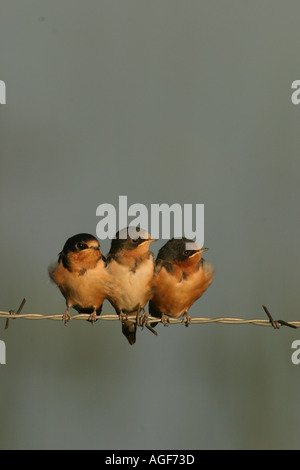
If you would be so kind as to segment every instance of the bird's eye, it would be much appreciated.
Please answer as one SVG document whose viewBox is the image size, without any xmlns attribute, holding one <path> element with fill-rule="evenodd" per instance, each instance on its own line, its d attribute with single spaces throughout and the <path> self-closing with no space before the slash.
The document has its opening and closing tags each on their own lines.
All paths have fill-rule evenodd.
<svg viewBox="0 0 300 470">
<path fill-rule="evenodd" d="M 186 256 L 189 256 L 190 252 L 187 250 L 185 250 L 183 254 Z"/>
<path fill-rule="evenodd" d="M 132 239 L 132 241 L 135 245 L 136 244 L 139 242 L 139 238 L 134 238 L 136 239 Z"/>
<path fill-rule="evenodd" d="M 87 244 L 80 242 L 79 241 L 76 245 L 76 246 L 78 249 L 80 251 L 85 249 L 88 248 Z"/>
</svg>

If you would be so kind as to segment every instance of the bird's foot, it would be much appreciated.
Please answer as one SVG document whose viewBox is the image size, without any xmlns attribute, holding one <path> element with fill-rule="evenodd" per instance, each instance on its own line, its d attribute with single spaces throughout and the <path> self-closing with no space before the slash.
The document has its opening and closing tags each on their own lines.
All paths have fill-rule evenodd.
<svg viewBox="0 0 300 470">
<path fill-rule="evenodd" d="M 191 318 L 188 314 L 188 312 L 184 312 L 183 319 L 182 318 L 182 323 L 185 324 L 186 327 L 188 327 L 191 322 Z"/>
<path fill-rule="evenodd" d="M 62 317 L 62 319 L 64 323 L 64 324 L 66 327 L 68 322 L 71 318 L 69 311 L 69 308 L 67 308 Z"/>
<path fill-rule="evenodd" d="M 128 318 L 127 314 L 122 311 L 119 313 L 119 320 L 122 322 L 128 319 Z"/>
<path fill-rule="evenodd" d="M 90 315 L 88 319 L 89 322 L 93 325 L 97 318 L 97 313 L 95 309 Z"/>
<path fill-rule="evenodd" d="M 141 326 L 142 315 L 141 317 L 140 314 L 140 313 L 142 309 L 141 308 L 140 304 L 139 303 L 136 315 L 136 324 L 140 326 Z M 144 309 L 143 310 L 144 312 Z"/>
<path fill-rule="evenodd" d="M 139 319 L 139 324 L 142 328 L 143 331 L 143 329 L 147 324 L 148 326 L 148 314 L 143 308 L 143 313 Z"/>
<path fill-rule="evenodd" d="M 161 321 L 164 326 L 169 326 L 170 320 L 169 322 L 169 318 L 164 312 L 161 317 Z"/>
<path fill-rule="evenodd" d="M 139 318 L 139 327 L 140 325 L 143 331 L 144 327 L 145 327 L 155 335 L 157 336 L 158 335 L 157 333 L 152 327 L 149 323 L 148 321 L 149 317 L 147 312 L 146 312 L 144 308 L 142 309 L 143 313 Z"/>
</svg>

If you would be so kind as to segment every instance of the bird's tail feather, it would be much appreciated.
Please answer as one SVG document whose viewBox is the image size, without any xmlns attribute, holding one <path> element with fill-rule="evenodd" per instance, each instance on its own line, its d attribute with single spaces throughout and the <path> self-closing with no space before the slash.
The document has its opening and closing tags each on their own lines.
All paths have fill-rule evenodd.
<svg viewBox="0 0 300 470">
<path fill-rule="evenodd" d="M 124 335 L 127 339 L 130 345 L 133 345 L 136 341 L 136 331 L 137 327 L 136 323 L 129 320 L 123 320 L 122 323 L 122 331 Z"/>
</svg>

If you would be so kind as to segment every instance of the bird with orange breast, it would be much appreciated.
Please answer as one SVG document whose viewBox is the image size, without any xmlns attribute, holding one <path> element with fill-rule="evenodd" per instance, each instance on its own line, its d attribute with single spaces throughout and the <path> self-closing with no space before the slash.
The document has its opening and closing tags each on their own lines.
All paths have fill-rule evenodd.
<svg viewBox="0 0 300 470">
<path fill-rule="evenodd" d="M 187 326 L 191 320 L 188 312 L 193 303 L 202 296 L 213 281 L 214 267 L 202 258 L 202 253 L 208 248 L 202 248 L 195 242 L 186 238 L 177 239 L 173 238 L 166 243 L 159 251 L 155 263 L 155 274 L 152 283 L 153 287 L 153 291 L 151 299 L 149 303 L 149 311 L 150 315 L 162 319 L 162 324 L 167 325 L 169 321 L 169 317 L 177 318 L 183 316 L 183 321 Z"/>
<path fill-rule="evenodd" d="M 69 309 L 73 308 L 79 313 L 90 313 L 89 320 L 92 324 L 101 313 L 103 301 L 106 297 L 109 290 L 109 275 L 106 270 L 105 265 L 106 261 L 100 250 L 100 245 L 98 241 L 94 236 L 87 233 L 80 233 L 68 239 L 59 255 L 57 263 L 49 266 L 48 271 L 50 278 L 58 287 L 65 298 L 67 307 L 62 319 L 66 325 L 70 317 Z"/>
<path fill-rule="evenodd" d="M 112 240 L 110 250 L 107 257 L 106 269 L 111 278 L 111 289 L 107 298 L 113 306 L 119 316 L 122 323 L 122 331 L 130 345 L 134 344 L 136 340 L 136 333 L 138 317 L 141 310 L 143 310 L 152 294 L 152 281 L 154 273 L 154 260 L 152 252 L 148 249 L 153 240 L 148 232 L 138 227 L 128 227 L 117 232 L 116 237 Z M 127 316 L 135 316 L 135 321 L 130 320 Z"/>
</svg>

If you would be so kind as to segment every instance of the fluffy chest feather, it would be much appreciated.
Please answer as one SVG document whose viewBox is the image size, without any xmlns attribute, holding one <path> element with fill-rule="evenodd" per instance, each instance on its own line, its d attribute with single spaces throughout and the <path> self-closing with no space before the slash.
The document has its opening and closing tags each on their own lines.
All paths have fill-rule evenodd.
<svg viewBox="0 0 300 470">
<path fill-rule="evenodd" d="M 112 292 L 108 297 L 114 307 L 120 310 L 124 310 L 130 312 L 136 310 L 138 303 L 144 308 L 151 295 L 151 284 L 154 272 L 154 263 L 152 257 L 143 261 L 134 269 L 127 265 L 119 263 L 113 259 L 106 268 L 112 280 Z"/>
<path fill-rule="evenodd" d="M 211 283 L 213 279 L 213 268 L 209 263 L 205 263 L 204 266 L 200 266 L 198 270 L 187 275 L 179 269 L 175 269 L 173 275 L 163 267 L 155 277 L 153 283 L 153 295 L 151 302 L 156 309 L 161 312 L 176 317 L 181 316 L 184 312 L 188 311 L 192 304 L 204 293 Z"/>
<path fill-rule="evenodd" d="M 105 264 L 101 259 L 94 268 L 81 270 L 70 271 L 64 267 L 60 262 L 56 269 L 49 270 L 50 277 L 57 285 L 66 299 L 68 306 L 74 306 L 87 307 L 94 306 L 99 307 L 103 302 L 109 289 L 109 277 L 105 269 Z"/>
</svg>

